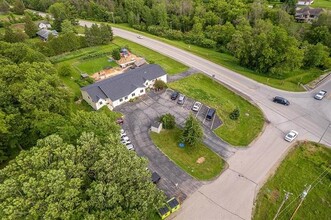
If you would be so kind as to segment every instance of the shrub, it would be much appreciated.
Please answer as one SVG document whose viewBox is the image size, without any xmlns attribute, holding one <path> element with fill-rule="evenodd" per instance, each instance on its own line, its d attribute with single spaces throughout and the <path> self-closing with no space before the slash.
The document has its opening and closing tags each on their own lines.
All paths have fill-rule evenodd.
<svg viewBox="0 0 331 220">
<path fill-rule="evenodd" d="M 239 109 L 237 108 L 232 112 L 230 114 L 230 119 L 235 120 L 237 120 L 239 118 L 240 114 Z"/>
<path fill-rule="evenodd" d="M 154 84 L 154 88 L 158 90 L 163 90 L 161 89 L 167 88 L 167 86 L 165 82 L 161 80 L 156 80 Z"/>
<path fill-rule="evenodd" d="M 161 122 L 164 129 L 173 129 L 175 126 L 175 116 L 171 115 L 173 114 L 168 113 L 166 114 L 161 116 L 160 121 Z"/>
<path fill-rule="evenodd" d="M 60 76 L 67 77 L 71 76 L 75 74 L 75 69 L 69 64 L 65 64 L 67 63 L 60 65 L 58 68 L 58 73 Z"/>
<path fill-rule="evenodd" d="M 117 47 L 117 49 L 115 49 L 112 51 L 112 55 L 113 59 L 118 60 L 122 59 L 121 58 L 120 51 Z"/>
</svg>

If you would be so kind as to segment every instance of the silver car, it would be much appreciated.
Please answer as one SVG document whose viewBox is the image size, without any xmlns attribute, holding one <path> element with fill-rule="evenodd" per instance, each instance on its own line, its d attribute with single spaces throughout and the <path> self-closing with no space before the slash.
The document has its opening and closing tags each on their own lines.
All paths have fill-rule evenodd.
<svg viewBox="0 0 331 220">
<path fill-rule="evenodd" d="M 192 107 L 192 111 L 198 112 L 202 105 L 200 102 L 195 102 L 193 106 Z"/>
<path fill-rule="evenodd" d="M 178 104 L 183 105 L 185 101 L 185 97 L 186 99 L 185 95 L 181 94 L 180 94 L 177 102 Z"/>
<path fill-rule="evenodd" d="M 298 136 L 298 132 L 294 130 L 291 130 L 284 138 L 286 141 L 291 142 Z"/>
</svg>

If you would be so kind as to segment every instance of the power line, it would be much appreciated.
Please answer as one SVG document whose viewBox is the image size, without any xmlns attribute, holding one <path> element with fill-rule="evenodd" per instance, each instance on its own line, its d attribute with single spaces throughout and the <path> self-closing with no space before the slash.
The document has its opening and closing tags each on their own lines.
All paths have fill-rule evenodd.
<svg viewBox="0 0 331 220">
<path fill-rule="evenodd" d="M 311 189 L 309 190 L 311 190 L 316 187 L 316 186 L 322 178 L 328 174 L 328 173 L 325 172 L 329 172 L 329 168 L 327 167 L 311 184 L 309 185 L 312 185 Z M 284 212 L 287 213 L 291 210 L 286 211 L 296 200 L 301 198 L 302 194 L 299 194 L 296 198 L 289 203 L 283 210 L 279 212 L 278 216 L 280 216 L 284 214 Z"/>
</svg>

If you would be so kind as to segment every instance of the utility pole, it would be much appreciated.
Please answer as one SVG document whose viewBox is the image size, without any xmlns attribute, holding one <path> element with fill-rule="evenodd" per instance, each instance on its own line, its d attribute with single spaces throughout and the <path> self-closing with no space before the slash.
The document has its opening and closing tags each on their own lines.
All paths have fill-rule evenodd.
<svg viewBox="0 0 331 220">
<path fill-rule="evenodd" d="M 290 194 L 293 194 L 289 192 L 287 192 L 286 191 L 285 196 L 278 210 L 277 211 L 277 212 L 273 219 L 274 220 L 277 218 L 280 211 L 282 207 L 288 199 Z"/>
<path fill-rule="evenodd" d="M 296 213 L 302 204 L 305 198 L 309 192 L 310 188 L 311 190 L 311 185 L 309 185 L 302 193 L 300 197 L 301 197 L 301 200 L 299 204 L 296 209 L 292 215 L 290 219 L 291 220 L 293 219 Z"/>
</svg>

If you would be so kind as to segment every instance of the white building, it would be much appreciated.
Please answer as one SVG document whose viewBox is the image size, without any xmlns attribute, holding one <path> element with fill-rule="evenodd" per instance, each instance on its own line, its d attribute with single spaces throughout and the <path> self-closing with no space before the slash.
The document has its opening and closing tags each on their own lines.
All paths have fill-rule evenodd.
<svg viewBox="0 0 331 220">
<path fill-rule="evenodd" d="M 84 100 L 89 104 L 96 110 L 97 110 L 106 105 L 112 109 L 119 105 L 129 101 L 129 100 L 140 96 L 146 94 L 146 88 L 152 87 L 156 80 L 161 80 L 167 83 L 167 76 L 163 69 L 158 65 L 153 64 L 149 65 L 145 65 L 139 68 L 129 70 L 128 72 L 100 81 L 85 87 L 81 88 L 81 92 Z"/>
<path fill-rule="evenodd" d="M 314 1 L 315 0 L 299 0 L 297 4 L 299 6 L 311 5 Z"/>
</svg>

